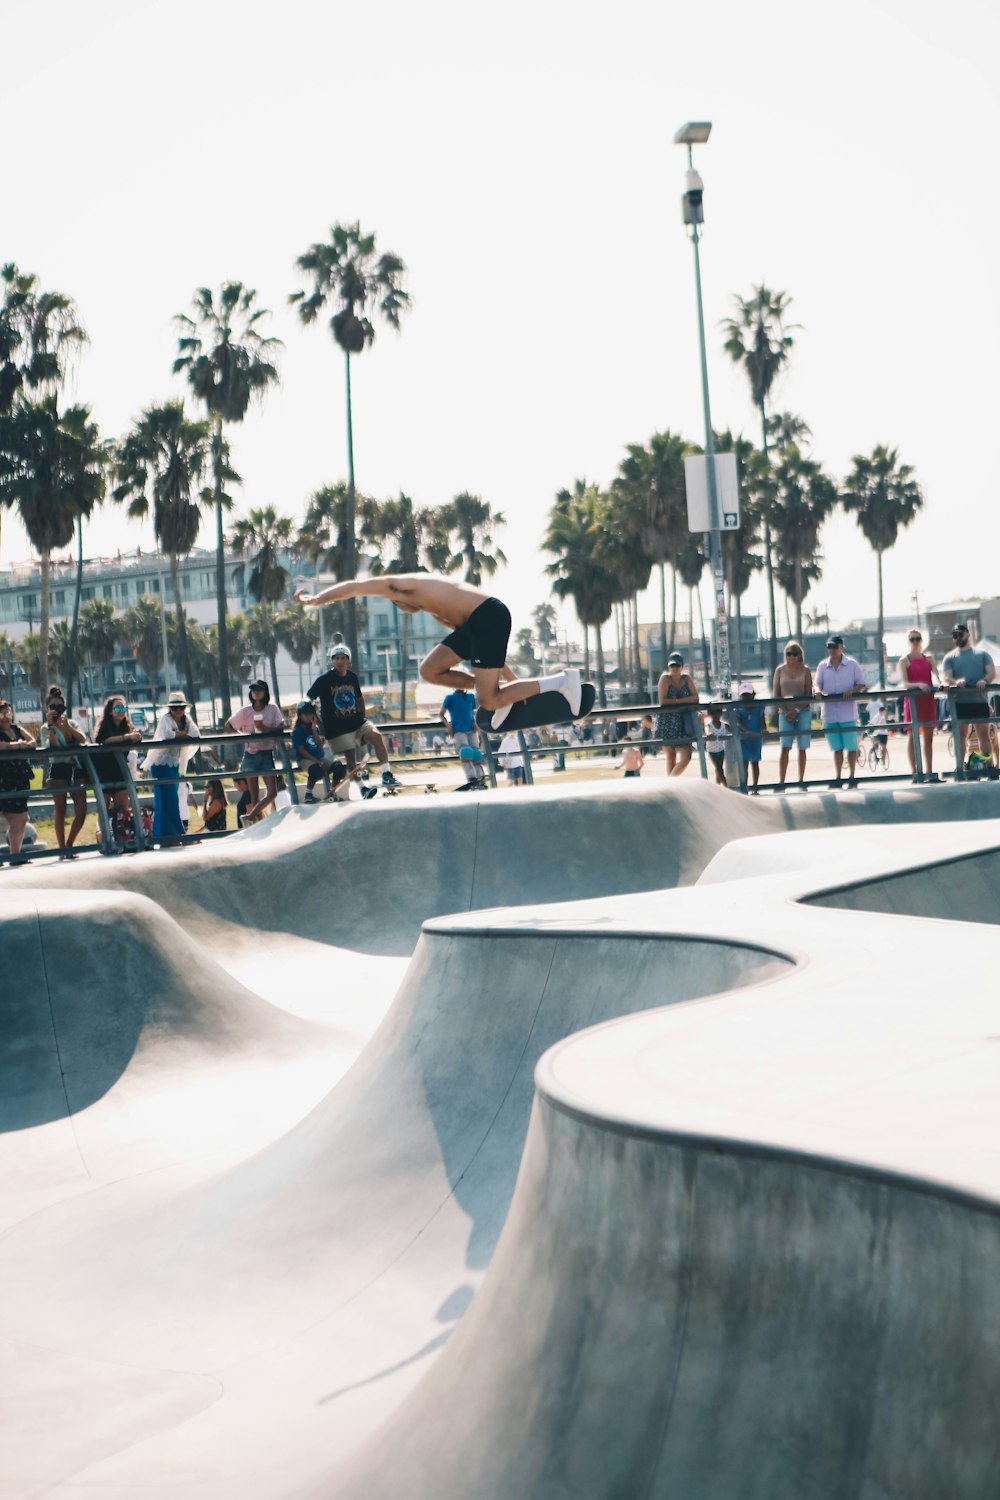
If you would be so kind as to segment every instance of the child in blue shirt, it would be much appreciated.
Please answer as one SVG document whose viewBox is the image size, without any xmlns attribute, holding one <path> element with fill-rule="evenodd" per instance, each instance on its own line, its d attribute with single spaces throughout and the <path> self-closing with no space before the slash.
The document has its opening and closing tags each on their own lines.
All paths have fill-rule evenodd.
<svg viewBox="0 0 1000 1500">
<path fill-rule="evenodd" d="M 759 780 L 763 733 L 763 708 L 755 703 L 755 689 L 752 683 L 744 682 L 739 686 L 739 705 L 735 711 L 739 730 L 741 750 L 746 768 L 748 785 L 752 794 L 756 795 Z"/>
</svg>

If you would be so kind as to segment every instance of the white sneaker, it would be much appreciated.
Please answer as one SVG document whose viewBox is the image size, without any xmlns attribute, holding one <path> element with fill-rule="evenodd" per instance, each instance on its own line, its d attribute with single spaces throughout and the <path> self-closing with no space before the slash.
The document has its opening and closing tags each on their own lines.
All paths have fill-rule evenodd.
<svg viewBox="0 0 1000 1500">
<path fill-rule="evenodd" d="M 499 729 L 509 715 L 513 704 L 494 710 L 492 717 L 491 727 L 494 732 Z"/>
<path fill-rule="evenodd" d="M 566 669 L 564 673 L 565 685 L 559 690 L 566 698 L 569 704 L 574 718 L 579 715 L 582 698 L 582 681 L 580 669 Z"/>
</svg>

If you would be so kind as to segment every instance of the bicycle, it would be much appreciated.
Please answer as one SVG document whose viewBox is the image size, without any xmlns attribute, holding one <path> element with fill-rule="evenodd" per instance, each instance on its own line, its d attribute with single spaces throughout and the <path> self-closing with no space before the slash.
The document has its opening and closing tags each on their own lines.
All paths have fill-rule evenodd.
<svg viewBox="0 0 1000 1500">
<path fill-rule="evenodd" d="M 890 760 L 887 740 L 882 744 L 879 731 L 873 732 L 865 728 L 859 746 L 857 763 L 859 770 L 867 766 L 873 770 L 889 770 Z"/>
</svg>

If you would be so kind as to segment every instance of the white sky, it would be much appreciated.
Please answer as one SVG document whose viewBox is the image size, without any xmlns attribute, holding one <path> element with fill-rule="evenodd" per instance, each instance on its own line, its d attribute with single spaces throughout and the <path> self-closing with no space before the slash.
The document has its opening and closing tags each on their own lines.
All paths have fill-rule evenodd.
<svg viewBox="0 0 1000 1500">
<path fill-rule="evenodd" d="M 711 118 L 714 135 L 695 155 L 707 187 L 703 269 L 714 425 L 758 434 L 745 380 L 722 353 L 719 323 L 757 281 L 789 292 L 802 332 L 776 402 L 810 422 L 816 455 L 837 478 L 878 441 L 897 446 L 925 488 L 926 509 L 886 562 L 886 610 L 997 590 L 998 523 L 992 439 L 1000 324 L 997 294 L 1000 9 L 986 0 L 847 0 L 836 6 L 718 0 L 713 5 L 555 3 L 362 5 L 310 0 L 287 9 L 257 2 L 7 0 L 3 10 L 7 134 L 1 255 L 75 297 L 91 339 L 69 394 L 91 404 L 106 436 L 119 436 L 145 404 L 179 394 L 171 314 L 186 309 L 194 286 L 235 278 L 255 287 L 285 345 L 282 386 L 232 437 L 244 508 L 270 502 L 299 518 L 311 490 L 346 474 L 343 363 L 324 327 L 301 330 L 285 299 L 300 282 L 292 262 L 335 221 L 359 221 L 406 261 L 414 306 L 399 336 L 380 328 L 375 348 L 353 364 L 357 484 L 380 498 L 405 490 L 419 504 L 438 503 L 467 488 L 506 513 L 509 566 L 494 585 L 521 623 L 549 591 L 539 542 L 555 491 L 579 477 L 608 484 L 628 443 L 667 426 L 702 441 L 691 247 L 679 222 L 685 153 L 670 141 L 684 120 Z M 875 563 L 852 519 L 838 518 L 824 533 L 825 576 L 807 607 L 827 606 L 836 619 L 875 612 Z M 89 555 L 150 543 L 150 533 L 109 506 L 88 529 Z M 28 556 L 24 534 L 5 518 L 3 560 Z M 641 617 L 658 617 L 654 593 Z"/>
</svg>

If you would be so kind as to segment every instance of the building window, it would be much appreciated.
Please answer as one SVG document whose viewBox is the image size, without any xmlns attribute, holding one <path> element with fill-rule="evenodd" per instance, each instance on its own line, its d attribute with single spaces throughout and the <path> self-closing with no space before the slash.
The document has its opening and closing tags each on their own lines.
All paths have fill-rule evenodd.
<svg viewBox="0 0 1000 1500">
<path fill-rule="evenodd" d="M 82 594 L 81 596 L 84 601 L 88 601 L 94 598 L 94 590 L 93 586 L 85 586 L 82 590 Z"/>
<path fill-rule="evenodd" d="M 141 579 L 136 581 L 136 592 L 137 596 L 143 595 L 146 591 L 146 581 Z"/>
<path fill-rule="evenodd" d="M 54 601 L 55 607 L 60 608 L 65 608 L 65 590 L 60 590 L 55 592 Z"/>
<path fill-rule="evenodd" d="M 113 595 L 113 587 L 107 584 L 102 586 L 102 594 L 105 599 L 112 599 Z"/>
<path fill-rule="evenodd" d="M 191 592 L 191 574 L 185 574 L 183 578 L 183 590 L 186 594 Z"/>
<path fill-rule="evenodd" d="M 154 593 L 160 593 L 160 588 L 159 579 L 154 578 L 150 580 L 150 591 Z"/>
</svg>

